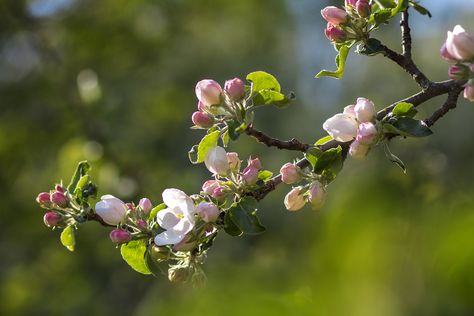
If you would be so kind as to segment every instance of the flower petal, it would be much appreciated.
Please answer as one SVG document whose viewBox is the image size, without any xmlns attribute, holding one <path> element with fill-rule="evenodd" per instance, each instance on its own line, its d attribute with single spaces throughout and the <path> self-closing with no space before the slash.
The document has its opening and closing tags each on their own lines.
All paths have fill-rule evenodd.
<svg viewBox="0 0 474 316">
<path fill-rule="evenodd" d="M 178 224 L 181 219 L 178 217 L 174 209 L 168 208 L 158 212 L 157 217 L 157 221 L 160 227 L 161 227 L 166 230 L 171 229 L 177 224 Z"/>
<path fill-rule="evenodd" d="M 160 246 L 165 245 L 176 244 L 180 242 L 184 239 L 185 235 L 180 233 L 173 230 L 167 230 L 155 236 L 154 241 L 156 245 Z"/>
</svg>

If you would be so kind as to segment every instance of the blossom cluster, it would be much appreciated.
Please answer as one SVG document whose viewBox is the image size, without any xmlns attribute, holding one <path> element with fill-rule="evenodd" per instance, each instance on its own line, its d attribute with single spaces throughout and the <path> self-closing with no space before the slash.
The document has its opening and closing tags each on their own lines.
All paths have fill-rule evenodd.
<svg viewBox="0 0 474 316">
<path fill-rule="evenodd" d="M 442 57 L 447 61 L 452 64 L 449 69 L 448 74 L 451 79 L 464 81 L 467 80 L 464 90 L 464 97 L 474 103 L 474 36 L 468 32 L 460 25 L 456 25 L 452 31 L 448 31 L 447 38 L 440 51 Z"/>
</svg>

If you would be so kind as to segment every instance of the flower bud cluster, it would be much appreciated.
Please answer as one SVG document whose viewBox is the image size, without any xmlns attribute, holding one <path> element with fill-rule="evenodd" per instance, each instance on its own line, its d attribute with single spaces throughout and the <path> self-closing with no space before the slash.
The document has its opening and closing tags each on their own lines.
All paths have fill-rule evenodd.
<svg viewBox="0 0 474 316">
<path fill-rule="evenodd" d="M 219 123 L 225 118 L 237 116 L 241 113 L 241 109 L 244 103 L 245 91 L 245 84 L 240 78 L 234 78 L 225 82 L 223 90 L 219 83 L 211 79 L 205 79 L 200 81 L 196 84 L 195 91 L 198 100 L 197 111 L 192 114 L 192 121 L 196 127 L 206 129 L 212 127 L 215 123 Z"/>
<path fill-rule="evenodd" d="M 36 202 L 43 208 L 47 210 L 45 214 L 43 219 L 46 226 L 54 228 L 55 227 L 63 227 L 66 225 L 68 217 L 70 202 L 70 198 L 67 191 L 60 184 L 56 184 L 55 189 L 48 192 L 42 192 L 38 194 L 36 198 Z"/>
<path fill-rule="evenodd" d="M 442 58 L 452 64 L 449 69 L 448 72 L 449 77 L 454 80 L 467 81 L 464 90 L 464 97 L 469 101 L 474 102 L 474 36 L 468 32 L 460 25 L 456 25 L 452 31 L 448 31 L 447 38 L 440 51 Z"/>
<path fill-rule="evenodd" d="M 376 110 L 373 102 L 365 98 L 358 98 L 356 104 L 347 106 L 344 109 L 343 113 L 339 113 L 326 120 L 323 127 L 331 137 L 340 142 L 352 142 L 350 146 L 349 153 L 354 159 L 364 159 L 367 155 L 372 145 L 376 144 L 380 137 L 380 133 L 376 124 Z"/>
<path fill-rule="evenodd" d="M 324 32 L 326 36 L 331 42 L 338 43 L 342 43 L 354 40 L 359 41 L 367 38 L 369 30 L 368 27 L 368 19 L 371 13 L 371 7 L 368 0 L 346 0 L 345 5 L 343 9 L 333 6 L 325 7 L 321 12 L 322 17 L 328 22 L 327 26 Z"/>
<path fill-rule="evenodd" d="M 317 210 L 321 209 L 324 205 L 326 197 L 326 188 L 319 180 L 315 180 L 308 185 L 295 187 L 285 196 L 284 202 L 285 206 L 288 211 L 297 211 L 304 207 L 307 202 L 311 205 L 312 209 Z"/>
</svg>

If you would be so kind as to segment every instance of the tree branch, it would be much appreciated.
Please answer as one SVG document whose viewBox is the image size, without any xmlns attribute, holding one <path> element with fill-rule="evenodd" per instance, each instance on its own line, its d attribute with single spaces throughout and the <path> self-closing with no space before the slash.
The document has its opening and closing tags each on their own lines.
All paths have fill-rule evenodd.
<svg viewBox="0 0 474 316">
<path fill-rule="evenodd" d="M 288 150 L 306 152 L 311 146 L 310 144 L 306 144 L 301 142 L 294 138 L 288 141 L 278 140 L 280 139 L 273 138 L 254 128 L 253 125 L 249 125 L 245 130 L 246 134 L 253 137 L 260 143 L 264 144 L 269 147 L 276 147 L 279 149 L 284 149 Z"/>
<path fill-rule="evenodd" d="M 408 19 L 409 21 L 409 16 L 408 9 L 402 13 L 402 17 L 400 23 L 401 28 L 402 32 L 402 52 L 403 56 L 407 59 L 412 59 L 412 44 L 411 31 L 410 29 Z"/>
<path fill-rule="evenodd" d="M 444 104 L 429 117 L 424 120 L 427 126 L 431 126 L 441 118 L 448 112 L 453 109 L 456 108 L 459 96 L 463 89 L 462 87 L 456 86 L 448 93 L 448 96 Z"/>
</svg>

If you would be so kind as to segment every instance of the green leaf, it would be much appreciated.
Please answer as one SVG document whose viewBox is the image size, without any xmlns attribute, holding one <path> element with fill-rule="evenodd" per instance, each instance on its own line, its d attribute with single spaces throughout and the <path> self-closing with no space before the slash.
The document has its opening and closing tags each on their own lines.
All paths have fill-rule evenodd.
<svg viewBox="0 0 474 316">
<path fill-rule="evenodd" d="M 226 131 L 221 135 L 221 139 L 224 146 L 225 147 L 227 147 L 230 140 L 229 132 L 228 130 Z"/>
<path fill-rule="evenodd" d="M 314 166 L 313 170 L 316 174 L 320 174 L 324 171 L 327 170 L 335 174 L 336 174 L 341 170 L 343 165 L 342 156 L 342 149 L 340 145 L 336 148 L 332 148 L 323 152 L 317 159 Z"/>
<path fill-rule="evenodd" d="M 324 137 L 323 137 L 316 141 L 314 145 L 319 146 L 324 144 L 332 140 L 333 140 L 332 136 L 328 135 Z"/>
<path fill-rule="evenodd" d="M 238 203 L 234 203 L 232 207 L 228 211 L 229 216 L 234 224 L 245 234 L 253 235 L 263 233 L 265 229 L 260 222 L 258 217 L 256 213 L 257 209 L 257 200 L 252 197 L 243 197 Z"/>
<path fill-rule="evenodd" d="M 70 252 L 74 251 L 75 245 L 75 234 L 74 227 L 71 225 L 69 225 L 63 230 L 60 236 L 60 240 L 63 246 L 67 248 Z"/>
<path fill-rule="evenodd" d="M 404 11 L 408 8 L 409 0 L 398 0 L 398 3 L 396 7 L 392 9 L 392 17 L 399 13 L 400 12 Z"/>
<path fill-rule="evenodd" d="M 336 57 L 335 62 L 338 70 L 334 71 L 322 70 L 316 75 L 316 79 L 324 76 L 333 77 L 339 79 L 343 76 L 345 67 L 345 62 L 347 58 L 349 51 L 349 47 L 345 45 L 341 45 L 338 51 L 338 55 Z"/>
<path fill-rule="evenodd" d="M 267 170 L 263 170 L 258 173 L 258 179 L 259 179 L 265 182 L 271 179 L 273 175 L 273 173 L 271 171 Z"/>
<path fill-rule="evenodd" d="M 263 90 L 269 90 L 278 92 L 282 91 L 280 85 L 277 79 L 272 75 L 263 71 L 257 71 L 248 74 L 246 78 L 248 81 L 252 82 L 251 90 L 252 94 L 256 94 Z"/>
<path fill-rule="evenodd" d="M 70 193 L 74 193 L 79 180 L 89 172 L 91 168 L 88 162 L 86 161 L 80 161 L 77 166 L 73 176 L 67 189 Z"/>
<path fill-rule="evenodd" d="M 430 135 L 433 133 L 430 129 L 423 121 L 414 119 L 409 117 L 397 117 L 396 119 L 390 120 L 388 124 L 384 124 L 384 128 L 390 132 L 398 134 L 402 136 L 413 137 L 425 137 Z"/>
<path fill-rule="evenodd" d="M 394 163 L 402 169 L 405 174 L 406 174 L 406 169 L 405 165 L 402 160 L 392 153 L 390 150 L 387 142 L 385 142 L 384 145 L 384 151 L 387 157 L 390 161 Z"/>
<path fill-rule="evenodd" d="M 196 162 L 190 161 L 194 163 L 200 163 L 204 162 L 204 160 L 208 151 L 213 148 L 217 146 L 217 143 L 220 136 L 220 131 L 215 131 L 210 133 L 203 137 L 203 138 L 200 142 L 197 149 L 197 158 Z"/>
<path fill-rule="evenodd" d="M 152 273 L 148 268 L 145 261 L 145 254 L 147 250 L 146 244 L 144 240 L 133 240 L 125 244 L 123 244 L 120 251 L 123 259 L 129 264 L 131 268 L 138 272 L 147 275 Z"/>
<path fill-rule="evenodd" d="M 383 50 L 382 45 L 380 41 L 374 38 L 369 38 L 371 39 L 368 39 L 367 43 L 360 43 L 357 48 L 356 53 L 365 55 L 370 56 L 374 56 L 382 52 Z"/>
<path fill-rule="evenodd" d="M 423 15 L 427 15 L 430 19 L 432 16 L 432 15 L 430 11 L 424 7 L 419 4 L 418 2 L 410 0 L 409 3 L 409 5 L 413 7 L 416 11 Z"/>
<path fill-rule="evenodd" d="M 155 218 L 158 212 L 166 208 L 167 206 L 166 207 L 165 203 L 161 203 L 153 208 L 150 212 L 148 219 L 151 220 Z"/>
<path fill-rule="evenodd" d="M 376 3 L 382 8 L 392 8 L 396 7 L 397 4 L 396 3 L 394 0 L 375 0 Z"/>
<path fill-rule="evenodd" d="M 399 116 L 414 117 L 417 113 L 417 111 L 413 105 L 413 104 L 405 102 L 399 102 L 392 111 L 392 116 Z"/>
<path fill-rule="evenodd" d="M 375 24 L 373 25 L 378 26 L 383 23 L 384 23 L 389 20 L 392 16 L 392 10 L 396 9 L 394 8 L 384 8 L 386 9 L 382 9 L 371 14 L 371 15 L 368 22 L 371 24 Z"/>
<path fill-rule="evenodd" d="M 226 121 L 226 124 L 228 128 L 228 134 L 231 140 L 235 141 L 239 138 L 241 129 L 239 127 L 242 125 L 238 121 L 233 119 L 234 120 L 230 120 Z"/>
<path fill-rule="evenodd" d="M 231 218 L 230 213 L 228 212 L 226 212 L 224 218 L 224 228 L 225 232 L 231 236 L 235 236 L 234 237 L 242 235 L 243 231 L 238 228 Z"/>
</svg>

